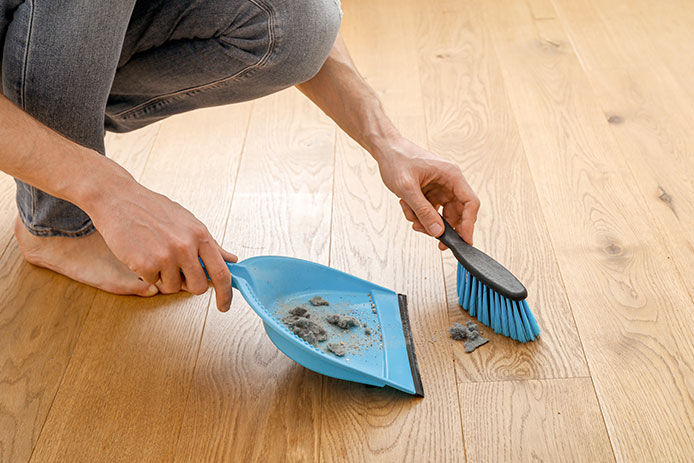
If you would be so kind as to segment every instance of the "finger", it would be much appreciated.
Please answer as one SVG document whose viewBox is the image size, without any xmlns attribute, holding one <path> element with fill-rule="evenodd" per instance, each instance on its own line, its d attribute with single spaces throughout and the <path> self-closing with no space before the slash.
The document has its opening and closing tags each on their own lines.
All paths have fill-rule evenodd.
<svg viewBox="0 0 694 463">
<path fill-rule="evenodd" d="M 417 217 L 419 221 L 430 235 L 436 237 L 440 236 L 444 231 L 442 219 L 434 207 L 426 198 L 419 188 L 415 188 L 404 198 Z"/>
<path fill-rule="evenodd" d="M 407 220 L 414 223 L 419 221 L 416 216 L 414 212 L 406 202 L 402 199 L 399 202 L 399 203 L 404 214 Z"/>
<path fill-rule="evenodd" d="M 462 218 L 460 225 L 459 233 L 464 240 L 471 245 L 473 245 L 473 239 L 474 225 L 477 219 L 477 211 L 480 206 L 469 205 L 465 204 L 463 209 Z"/>
<path fill-rule="evenodd" d="M 204 271 L 197 258 L 191 263 L 186 263 L 182 270 L 184 276 L 184 280 L 182 286 L 182 290 L 198 295 L 205 293 L 209 287 L 208 281 Z"/>
<path fill-rule="evenodd" d="M 459 224 L 456 228 L 463 239 L 467 242 L 472 245 L 474 228 L 480 206 L 479 200 L 465 179 L 461 176 L 458 182 L 454 183 L 453 191 L 456 198 L 463 206 L 461 217 Z"/>
<path fill-rule="evenodd" d="M 199 254 L 205 266 L 211 281 L 215 289 L 216 299 L 218 309 L 222 312 L 229 310 L 232 298 L 231 275 L 229 270 L 218 248 L 209 244 L 203 244 L 199 250 Z"/>
<path fill-rule="evenodd" d="M 428 234 L 420 222 L 417 218 L 415 214 L 405 201 L 401 199 L 400 202 L 401 207 L 405 216 L 408 221 L 412 222 L 412 228 L 417 231 Z"/>
<path fill-rule="evenodd" d="M 462 210 L 458 219 L 455 219 L 457 224 L 456 229 L 464 240 L 471 245 L 473 245 L 473 241 L 474 227 L 477 220 L 480 203 L 476 196 L 472 196 L 470 199 L 462 204 Z"/>
<path fill-rule="evenodd" d="M 238 257 L 234 254 L 227 251 L 220 246 L 219 245 L 219 250 L 224 260 L 224 261 L 234 263 L 238 262 Z"/>
<path fill-rule="evenodd" d="M 180 272 L 177 266 L 173 265 L 168 265 L 160 272 L 160 283 L 158 286 L 160 291 L 164 294 L 171 294 L 179 292 L 181 288 L 182 281 Z"/>
<path fill-rule="evenodd" d="M 448 223 L 452 225 L 457 231 L 461 231 L 461 223 L 462 211 L 463 207 L 462 203 L 456 201 L 452 201 L 444 204 L 443 206 L 442 215 Z M 444 243 L 440 242 L 439 247 L 440 250 L 444 251 L 448 248 Z"/>
<path fill-rule="evenodd" d="M 141 280 L 151 285 L 155 285 L 160 279 L 159 270 L 154 267 L 155 266 L 139 267 L 129 266 L 130 270 L 137 274 Z"/>
</svg>

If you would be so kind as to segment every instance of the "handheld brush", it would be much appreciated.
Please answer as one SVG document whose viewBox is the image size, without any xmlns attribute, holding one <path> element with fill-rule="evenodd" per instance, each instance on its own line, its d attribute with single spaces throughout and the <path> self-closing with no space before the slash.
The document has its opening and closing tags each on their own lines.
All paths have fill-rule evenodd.
<svg viewBox="0 0 694 463">
<path fill-rule="evenodd" d="M 541 334 L 537 323 L 526 302 L 527 290 L 519 280 L 508 270 L 491 257 L 466 243 L 444 218 L 445 231 L 438 239 L 450 249 L 459 263 L 457 270 L 457 291 L 460 305 L 472 316 L 477 318 L 481 323 L 492 328 L 494 332 L 524 343 L 535 340 Z"/>
</svg>

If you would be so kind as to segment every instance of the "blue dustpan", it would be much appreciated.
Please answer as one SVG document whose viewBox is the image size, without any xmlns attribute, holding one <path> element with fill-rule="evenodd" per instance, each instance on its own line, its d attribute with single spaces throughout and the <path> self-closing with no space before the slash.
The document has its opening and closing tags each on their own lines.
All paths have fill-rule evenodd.
<svg viewBox="0 0 694 463">
<path fill-rule="evenodd" d="M 423 389 L 416 360 L 407 310 L 406 296 L 323 265 L 299 259 L 275 256 L 257 256 L 235 264 L 227 263 L 233 279 L 232 286 L 239 290 L 250 306 L 262 320 L 269 339 L 287 356 L 308 369 L 327 376 L 379 387 L 388 386 L 414 395 L 423 396 Z M 302 305 L 310 309 L 311 319 L 325 326 L 330 339 L 313 345 L 296 335 L 283 321 L 291 309 Z M 331 314 L 352 317 L 359 322 L 358 326 L 342 329 L 324 321 Z M 345 356 L 337 356 L 326 347 L 332 343 L 345 347 Z M 322 306 L 314 306 L 307 301 L 318 295 L 330 304 Z"/>
</svg>

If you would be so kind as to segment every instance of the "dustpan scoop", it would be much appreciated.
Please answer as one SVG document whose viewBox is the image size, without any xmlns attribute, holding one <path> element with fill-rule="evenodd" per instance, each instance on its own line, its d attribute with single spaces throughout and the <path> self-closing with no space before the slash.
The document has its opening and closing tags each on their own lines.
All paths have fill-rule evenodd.
<svg viewBox="0 0 694 463">
<path fill-rule="evenodd" d="M 423 387 L 417 363 L 408 314 L 406 296 L 326 266 L 299 259 L 276 256 L 257 256 L 240 262 L 227 264 L 232 275 L 232 286 L 240 292 L 250 306 L 262 320 L 267 334 L 276 347 L 294 361 L 315 372 L 340 379 L 379 387 L 388 386 L 423 398 Z M 286 324 L 286 318 L 292 309 L 303 306 L 310 310 L 310 319 L 324 326 L 328 334 L 328 340 L 311 343 L 299 336 Z M 326 322 L 327 317 L 336 314 L 342 317 L 353 317 L 359 325 L 344 329 Z M 336 343 L 345 346 L 344 356 L 335 355 L 326 345 Z M 328 305 L 312 306 L 308 300 L 319 295 Z"/>
</svg>

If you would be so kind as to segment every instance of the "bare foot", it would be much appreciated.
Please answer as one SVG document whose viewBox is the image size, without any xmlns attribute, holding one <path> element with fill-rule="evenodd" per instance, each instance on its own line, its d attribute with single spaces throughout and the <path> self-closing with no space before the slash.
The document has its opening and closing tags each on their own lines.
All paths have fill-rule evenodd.
<svg viewBox="0 0 694 463">
<path fill-rule="evenodd" d="M 27 261 L 34 265 L 47 268 L 75 280 L 114 294 L 128 294 L 144 296 L 152 296 L 158 292 L 157 287 L 143 281 L 124 264 L 117 259 L 111 252 L 98 231 L 87 236 L 76 238 L 54 237 L 38 237 L 29 233 L 17 217 L 14 232 L 20 250 Z"/>
</svg>

